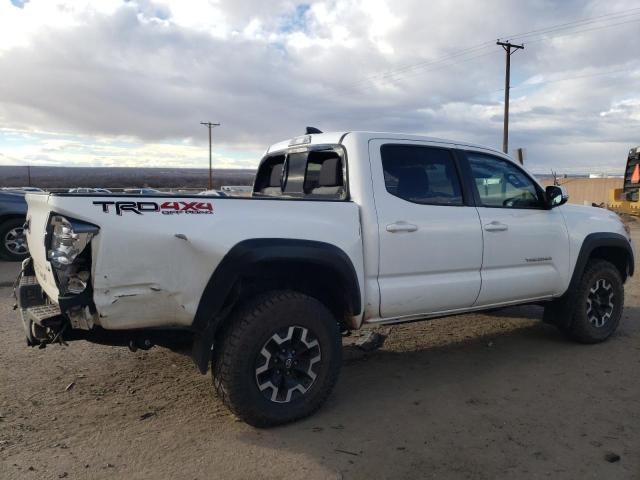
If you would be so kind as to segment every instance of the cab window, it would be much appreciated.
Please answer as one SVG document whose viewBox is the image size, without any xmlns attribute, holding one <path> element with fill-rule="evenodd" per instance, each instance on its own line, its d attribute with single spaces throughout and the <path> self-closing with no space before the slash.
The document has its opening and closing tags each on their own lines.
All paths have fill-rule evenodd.
<svg viewBox="0 0 640 480">
<path fill-rule="evenodd" d="M 449 149 L 416 145 L 408 145 L 386 144 L 381 147 L 381 153 L 386 190 L 392 195 L 412 203 L 449 206 L 458 206 L 463 204 L 463 200 L 460 183 L 452 154 Z"/>
</svg>

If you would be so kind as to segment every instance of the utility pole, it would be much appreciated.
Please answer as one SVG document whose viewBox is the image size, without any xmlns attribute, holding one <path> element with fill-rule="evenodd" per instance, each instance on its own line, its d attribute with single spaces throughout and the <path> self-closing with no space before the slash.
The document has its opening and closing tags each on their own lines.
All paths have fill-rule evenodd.
<svg viewBox="0 0 640 480">
<path fill-rule="evenodd" d="M 524 45 L 520 45 L 512 44 L 508 41 L 502 43 L 499 39 L 496 44 L 502 46 L 506 53 L 506 63 L 505 86 L 505 97 L 504 116 L 503 139 L 503 152 L 508 154 L 508 133 L 509 111 L 509 102 L 510 80 L 510 58 L 513 53 L 520 49 L 524 49 Z"/>
<path fill-rule="evenodd" d="M 208 186 L 209 191 L 213 188 L 212 177 L 212 128 L 222 125 L 220 123 L 204 122 L 199 122 L 203 125 L 208 127 L 209 139 L 209 165 Z"/>
</svg>

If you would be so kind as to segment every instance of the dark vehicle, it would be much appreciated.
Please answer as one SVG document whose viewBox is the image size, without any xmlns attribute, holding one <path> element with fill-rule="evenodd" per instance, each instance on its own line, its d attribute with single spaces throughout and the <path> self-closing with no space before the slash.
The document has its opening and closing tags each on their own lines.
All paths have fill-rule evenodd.
<svg viewBox="0 0 640 480">
<path fill-rule="evenodd" d="M 24 224 L 26 219 L 27 205 L 24 196 L 25 192 L 18 190 L 12 190 L 8 191 L 0 191 L 0 259 L 11 261 L 20 261 L 28 256 L 28 249 L 24 229 Z"/>
</svg>

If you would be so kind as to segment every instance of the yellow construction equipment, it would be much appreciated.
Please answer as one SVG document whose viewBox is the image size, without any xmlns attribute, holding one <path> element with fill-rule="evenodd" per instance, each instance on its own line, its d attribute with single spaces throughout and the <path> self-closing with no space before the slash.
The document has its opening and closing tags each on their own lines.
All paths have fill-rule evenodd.
<svg viewBox="0 0 640 480">
<path fill-rule="evenodd" d="M 623 213 L 640 216 L 640 147 L 630 149 L 628 156 L 624 179 L 623 189 L 614 189 L 609 192 L 609 200 L 608 205 L 610 209 L 619 213 Z"/>
</svg>

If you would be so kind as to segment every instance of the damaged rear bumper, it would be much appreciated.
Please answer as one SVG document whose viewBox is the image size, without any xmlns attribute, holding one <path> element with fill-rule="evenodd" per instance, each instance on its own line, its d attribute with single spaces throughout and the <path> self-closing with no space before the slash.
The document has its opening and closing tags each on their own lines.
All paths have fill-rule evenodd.
<svg viewBox="0 0 640 480">
<path fill-rule="evenodd" d="M 30 258 L 23 262 L 14 292 L 17 302 L 16 306 L 24 329 L 28 345 L 43 348 L 52 343 L 64 344 L 69 341 L 84 340 L 99 344 L 128 347 L 132 350 L 148 349 L 155 345 L 159 345 L 172 348 L 192 342 L 193 334 L 188 330 L 168 329 L 107 330 L 96 324 L 95 320 L 97 315 L 90 290 L 81 294 L 55 299 L 49 298 L 39 284 L 34 272 Z"/>
</svg>

